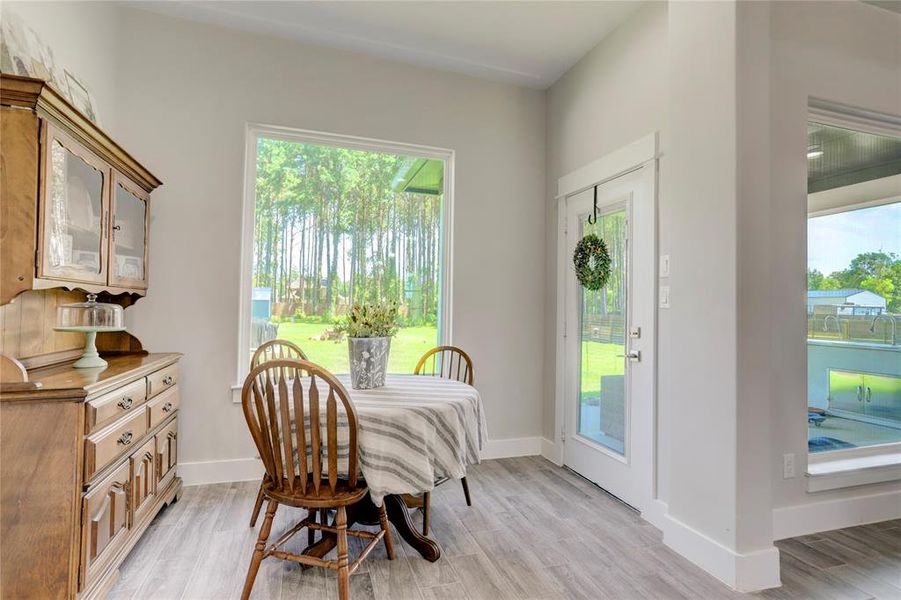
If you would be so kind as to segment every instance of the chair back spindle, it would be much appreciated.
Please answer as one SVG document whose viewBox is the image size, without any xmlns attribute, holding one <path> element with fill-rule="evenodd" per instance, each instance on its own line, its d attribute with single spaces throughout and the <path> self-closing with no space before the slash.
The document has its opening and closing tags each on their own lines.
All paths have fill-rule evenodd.
<svg viewBox="0 0 901 600">
<path fill-rule="evenodd" d="M 246 421 L 265 467 L 273 493 L 320 497 L 335 494 L 342 479 L 351 487 L 357 486 L 357 447 L 358 425 L 356 411 L 343 385 L 329 372 L 315 364 L 304 360 L 281 358 L 264 362 L 254 367 L 246 379 L 242 393 L 242 405 Z M 346 473 L 340 468 L 338 426 L 340 413 L 346 417 L 348 454 Z M 321 421 L 321 399 L 325 396 L 325 422 Z"/>
<path fill-rule="evenodd" d="M 267 361 L 285 358 L 286 359 L 290 358 L 294 359 L 307 360 L 307 357 L 299 346 L 287 340 L 278 339 L 274 339 L 261 344 L 254 353 L 251 360 L 251 369 Z"/>
<path fill-rule="evenodd" d="M 466 352 L 456 346 L 438 346 L 425 353 L 419 361 L 414 371 L 415 375 L 429 375 L 454 380 L 473 385 L 474 377 L 472 361 Z"/>
</svg>

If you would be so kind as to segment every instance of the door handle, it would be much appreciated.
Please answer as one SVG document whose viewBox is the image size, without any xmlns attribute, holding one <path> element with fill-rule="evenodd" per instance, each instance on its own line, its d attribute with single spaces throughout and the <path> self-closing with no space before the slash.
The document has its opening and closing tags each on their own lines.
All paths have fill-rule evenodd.
<svg viewBox="0 0 901 600">
<path fill-rule="evenodd" d="M 641 351 L 637 350 L 632 350 L 625 354 L 618 354 L 617 357 L 623 357 L 627 358 L 630 362 L 641 362 Z"/>
</svg>

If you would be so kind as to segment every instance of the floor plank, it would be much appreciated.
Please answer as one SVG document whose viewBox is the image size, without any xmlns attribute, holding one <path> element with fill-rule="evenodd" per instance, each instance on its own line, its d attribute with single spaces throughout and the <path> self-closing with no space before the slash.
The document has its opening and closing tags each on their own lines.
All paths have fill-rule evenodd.
<svg viewBox="0 0 901 600">
<path fill-rule="evenodd" d="M 485 461 L 467 474 L 474 504 L 467 508 L 459 483 L 452 481 L 435 489 L 432 496 L 432 535 L 442 547 L 442 558 L 436 563 L 425 562 L 394 533 L 396 560 L 388 561 L 382 544 L 378 545 L 350 579 L 353 600 L 537 600 L 564 598 L 595 600 L 742 600 L 901 600 L 901 521 L 896 520 L 780 541 L 783 587 L 751 595 L 736 593 L 664 545 L 661 534 L 632 510 L 589 482 L 537 456 Z M 185 488 L 182 499 L 162 511 L 123 564 L 109 600 L 195 600 L 239 597 L 258 531 L 247 526 L 259 483 L 252 481 Z M 291 600 L 298 599 L 337 600 L 336 573 L 271 559 L 263 562 L 251 596 L 256 599 Z M 304 510 L 280 507 L 273 522 L 273 537 L 306 515 Z M 305 532 L 290 541 L 287 549 L 297 552 L 306 544 Z M 360 551 L 362 541 L 351 539 L 351 553 Z M 413 522 L 422 524 L 418 511 Z"/>
</svg>

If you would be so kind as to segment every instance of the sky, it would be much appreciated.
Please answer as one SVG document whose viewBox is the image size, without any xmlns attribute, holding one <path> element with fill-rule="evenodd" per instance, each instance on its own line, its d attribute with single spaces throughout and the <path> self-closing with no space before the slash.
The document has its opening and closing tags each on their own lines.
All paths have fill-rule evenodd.
<svg viewBox="0 0 901 600">
<path fill-rule="evenodd" d="M 808 222 L 808 268 L 818 270 L 825 275 L 847 268 L 851 260 L 860 254 L 867 252 L 878 252 L 895 253 L 901 256 L 901 201 L 890 204 L 830 215 L 810 218 Z"/>
</svg>

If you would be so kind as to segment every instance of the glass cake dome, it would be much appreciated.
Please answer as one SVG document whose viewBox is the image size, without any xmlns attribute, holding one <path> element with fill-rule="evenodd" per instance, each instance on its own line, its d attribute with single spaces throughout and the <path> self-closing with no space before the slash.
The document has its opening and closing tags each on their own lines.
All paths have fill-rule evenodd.
<svg viewBox="0 0 901 600">
<path fill-rule="evenodd" d="M 100 357 L 96 349 L 95 341 L 97 332 L 124 331 L 124 312 L 122 307 L 116 304 L 96 302 L 97 294 L 88 294 L 85 302 L 74 303 L 61 305 L 57 309 L 57 331 L 85 333 L 85 349 L 83 355 L 73 364 L 75 368 L 105 367 L 108 363 Z"/>
</svg>

